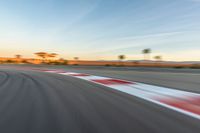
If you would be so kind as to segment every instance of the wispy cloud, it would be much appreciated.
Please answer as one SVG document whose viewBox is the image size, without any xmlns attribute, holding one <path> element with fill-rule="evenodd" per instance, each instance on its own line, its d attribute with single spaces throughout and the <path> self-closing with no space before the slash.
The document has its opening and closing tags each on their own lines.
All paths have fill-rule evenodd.
<svg viewBox="0 0 200 133">
<path fill-rule="evenodd" d="M 176 35 L 183 33 L 181 32 L 168 32 L 166 33 L 160 33 L 152 34 L 137 36 L 132 36 L 126 37 L 118 38 L 118 40 L 131 40 L 140 39 L 153 38 L 164 37 Z"/>
</svg>

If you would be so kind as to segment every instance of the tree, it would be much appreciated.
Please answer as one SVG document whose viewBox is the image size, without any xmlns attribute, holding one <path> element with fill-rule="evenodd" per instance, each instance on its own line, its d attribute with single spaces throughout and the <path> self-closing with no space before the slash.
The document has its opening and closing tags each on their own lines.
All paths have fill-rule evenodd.
<svg viewBox="0 0 200 133">
<path fill-rule="evenodd" d="M 156 61 L 161 61 L 162 60 L 162 56 L 158 56 L 160 55 L 154 57 L 154 59 L 158 60 Z"/>
<path fill-rule="evenodd" d="M 35 53 L 35 55 L 43 59 L 43 63 L 44 61 L 48 56 L 49 54 L 45 52 L 37 52 L 39 53 Z"/>
<path fill-rule="evenodd" d="M 18 59 L 20 59 L 22 56 L 18 54 L 19 55 L 16 55 L 14 56 Z"/>
<path fill-rule="evenodd" d="M 118 57 L 119 61 L 119 65 L 123 65 L 123 62 L 121 61 L 125 60 L 126 56 L 124 55 L 119 55 Z"/>
<path fill-rule="evenodd" d="M 51 58 L 54 58 L 59 55 L 55 53 L 49 53 L 51 54 L 46 55 Z"/>
<path fill-rule="evenodd" d="M 143 49 L 142 52 L 144 55 L 144 60 L 150 60 L 150 53 L 152 52 L 150 48 L 146 48 L 148 49 Z"/>
<path fill-rule="evenodd" d="M 74 60 L 79 60 L 79 57 L 74 57 Z"/>
<path fill-rule="evenodd" d="M 80 57 L 74 57 L 74 65 L 79 65 L 79 60 L 78 62 L 79 58 Z"/>
<path fill-rule="evenodd" d="M 118 59 L 122 61 L 123 60 L 126 58 L 125 55 L 120 55 L 119 54 Z"/>
<path fill-rule="evenodd" d="M 68 61 L 63 58 L 60 58 L 59 61 L 61 65 L 67 65 L 68 63 Z"/>
<path fill-rule="evenodd" d="M 59 58 L 59 61 L 64 61 L 66 59 L 62 58 Z"/>
<path fill-rule="evenodd" d="M 20 63 L 22 61 L 21 58 L 22 56 L 18 54 L 16 56 L 15 54 L 16 62 L 16 63 Z"/>
</svg>

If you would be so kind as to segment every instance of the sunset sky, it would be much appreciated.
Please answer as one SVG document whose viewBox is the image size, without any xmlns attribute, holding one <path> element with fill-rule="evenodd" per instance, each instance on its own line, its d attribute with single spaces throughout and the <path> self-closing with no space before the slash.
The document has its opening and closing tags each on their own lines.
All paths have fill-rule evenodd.
<svg viewBox="0 0 200 133">
<path fill-rule="evenodd" d="M 80 57 L 80 59 L 101 60 L 105 59 L 110 60 L 117 59 L 117 55 L 122 54 L 126 55 L 128 60 L 136 60 L 144 58 L 142 57 L 141 50 L 145 48 L 152 48 L 152 56 L 157 55 L 162 55 L 165 60 L 200 60 L 200 0 L 0 0 L 0 57 L 11 57 L 18 53 L 26 57 L 34 57 L 33 53 L 42 51 L 58 53 L 62 58 L 71 59 L 76 56 Z"/>
</svg>

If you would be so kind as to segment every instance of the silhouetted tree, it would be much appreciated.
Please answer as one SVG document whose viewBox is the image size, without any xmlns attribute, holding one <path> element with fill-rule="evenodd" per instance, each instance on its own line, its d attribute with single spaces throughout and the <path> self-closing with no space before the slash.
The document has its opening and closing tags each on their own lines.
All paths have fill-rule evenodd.
<svg viewBox="0 0 200 133">
<path fill-rule="evenodd" d="M 17 57 L 15 58 L 19 59 L 23 56 L 18 54 L 14 56 Z"/>
<path fill-rule="evenodd" d="M 43 63 L 44 61 L 48 56 L 48 53 L 44 52 L 39 52 L 35 53 L 35 55 L 43 59 Z"/>
<path fill-rule="evenodd" d="M 21 58 L 22 56 L 18 54 L 16 56 L 15 54 L 16 61 L 15 59 L 16 63 L 20 63 L 22 61 Z"/>
<path fill-rule="evenodd" d="M 64 61 L 66 59 L 62 58 L 59 58 L 59 61 Z"/>
<path fill-rule="evenodd" d="M 119 55 L 118 57 L 120 65 L 124 65 L 123 64 L 121 61 L 125 60 L 126 56 L 124 55 Z"/>
<path fill-rule="evenodd" d="M 74 57 L 74 60 L 79 60 L 79 57 Z"/>
<path fill-rule="evenodd" d="M 51 58 L 54 58 L 59 55 L 55 53 L 49 53 L 51 54 L 46 55 Z"/>
<path fill-rule="evenodd" d="M 150 53 L 152 52 L 150 48 L 146 48 L 148 49 L 143 49 L 142 52 L 144 55 L 144 60 L 147 59 L 145 60 L 150 60 Z"/>
<path fill-rule="evenodd" d="M 161 61 L 162 60 L 162 56 L 157 55 L 159 56 L 154 56 L 154 59 L 158 60 L 156 61 Z"/>
<path fill-rule="evenodd" d="M 125 55 L 120 55 L 119 54 L 118 59 L 122 61 L 123 60 L 126 58 Z"/>
<path fill-rule="evenodd" d="M 61 64 L 62 65 L 67 65 L 68 63 L 68 61 L 63 58 L 60 58 L 59 61 Z"/>
</svg>

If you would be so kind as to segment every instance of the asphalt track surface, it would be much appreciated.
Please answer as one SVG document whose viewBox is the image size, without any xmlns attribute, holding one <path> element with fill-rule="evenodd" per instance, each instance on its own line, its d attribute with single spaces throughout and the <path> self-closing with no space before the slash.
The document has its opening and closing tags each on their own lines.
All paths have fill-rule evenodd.
<svg viewBox="0 0 200 133">
<path fill-rule="evenodd" d="M 70 71 L 84 73 L 101 76 L 116 78 L 135 82 L 139 82 L 154 85 L 172 88 L 180 90 L 188 91 L 198 93 L 200 93 L 200 70 L 198 69 L 178 69 L 158 68 L 134 68 L 128 69 L 121 67 L 123 68 L 112 68 L 106 67 L 108 68 L 102 67 L 97 67 L 99 68 L 91 67 L 84 67 L 80 66 L 74 67 L 61 67 L 55 66 L 49 68 L 62 69 L 68 71 Z"/>
<path fill-rule="evenodd" d="M 82 80 L 67 76 L 42 72 L 17 70 L 13 69 L 0 69 L 0 132 L 3 133 L 200 133 L 200 120 L 191 117 L 169 109 L 160 106 L 133 96 L 99 85 Z"/>
</svg>

